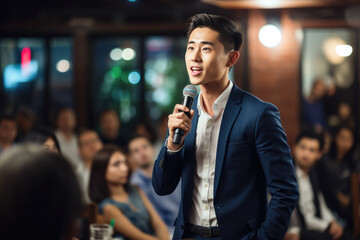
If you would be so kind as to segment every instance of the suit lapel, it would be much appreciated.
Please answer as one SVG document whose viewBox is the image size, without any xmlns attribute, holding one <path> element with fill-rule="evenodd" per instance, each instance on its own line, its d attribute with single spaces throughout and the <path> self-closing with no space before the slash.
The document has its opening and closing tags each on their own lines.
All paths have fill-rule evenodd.
<svg viewBox="0 0 360 240">
<path fill-rule="evenodd" d="M 241 101 L 242 96 L 241 91 L 238 87 L 234 85 L 225 108 L 224 111 L 220 129 L 217 149 L 216 160 L 215 172 L 214 187 L 214 197 L 215 197 L 219 182 L 223 164 L 227 145 L 228 141 L 228 137 L 235 121 L 238 115 L 241 110 Z"/>
</svg>

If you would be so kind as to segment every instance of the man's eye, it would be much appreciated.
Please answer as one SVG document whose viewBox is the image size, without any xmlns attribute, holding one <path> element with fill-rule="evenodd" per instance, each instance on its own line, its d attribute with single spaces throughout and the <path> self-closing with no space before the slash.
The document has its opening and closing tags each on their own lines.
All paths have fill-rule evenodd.
<svg viewBox="0 0 360 240">
<path fill-rule="evenodd" d="M 194 49 L 191 45 L 190 47 L 189 45 L 188 50 L 193 50 Z"/>
</svg>

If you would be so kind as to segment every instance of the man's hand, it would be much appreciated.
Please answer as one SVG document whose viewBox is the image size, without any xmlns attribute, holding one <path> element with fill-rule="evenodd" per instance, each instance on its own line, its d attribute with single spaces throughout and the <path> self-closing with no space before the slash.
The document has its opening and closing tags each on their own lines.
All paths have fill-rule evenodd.
<svg viewBox="0 0 360 240">
<path fill-rule="evenodd" d="M 186 116 L 187 115 L 183 112 L 188 112 L 189 110 L 190 109 L 183 105 L 177 104 L 174 109 L 173 113 L 169 115 L 168 120 L 169 135 L 167 144 L 167 148 L 170 150 L 179 150 L 183 144 L 184 142 L 184 137 L 190 132 L 191 128 L 191 121 L 194 115 L 194 110 L 190 110 L 190 118 Z M 179 145 L 172 143 L 174 135 L 175 129 L 178 128 L 184 130 L 184 136 L 181 141 Z"/>
<path fill-rule="evenodd" d="M 284 236 L 284 240 L 300 240 L 299 234 L 292 233 L 288 233 Z"/>
<path fill-rule="evenodd" d="M 329 228 L 329 233 L 332 237 L 335 240 L 339 239 L 342 235 L 343 234 L 343 230 L 342 226 L 335 221 L 332 221 Z"/>
</svg>

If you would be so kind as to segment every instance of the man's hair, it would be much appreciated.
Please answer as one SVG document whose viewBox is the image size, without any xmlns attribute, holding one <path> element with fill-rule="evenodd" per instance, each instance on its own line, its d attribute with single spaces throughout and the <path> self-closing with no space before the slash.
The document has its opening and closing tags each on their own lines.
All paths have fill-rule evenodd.
<svg viewBox="0 0 360 240">
<path fill-rule="evenodd" d="M 72 226 L 78 218 L 82 209 L 82 197 L 76 176 L 69 162 L 60 155 L 45 150 L 37 145 L 26 144 L 16 146 L 1 155 L 0 161 L 0 227 L 1 239 L 11 239 L 18 240 L 22 239 L 55 240 L 60 240 L 71 233 Z"/>
<path fill-rule="evenodd" d="M 319 150 L 322 151 L 324 146 L 324 137 L 323 132 L 321 132 L 317 131 L 314 127 L 310 126 L 307 126 L 302 129 L 300 133 L 297 137 L 296 140 L 296 144 L 297 144 L 304 138 L 313 139 L 318 141 L 319 145 Z"/>
<path fill-rule="evenodd" d="M 5 115 L 1 115 L 0 118 L 0 124 L 1 124 L 3 120 L 11 121 L 15 123 L 16 123 L 16 117 L 15 119 L 14 115 L 8 114 L 3 114 Z"/>
<path fill-rule="evenodd" d="M 242 35 L 238 29 L 237 24 L 233 21 L 225 17 L 217 15 L 213 15 L 204 13 L 200 14 L 197 14 L 189 18 L 187 25 L 187 35 L 188 39 L 194 29 L 207 27 L 219 33 L 219 40 L 224 46 L 225 52 L 233 50 L 239 51 L 242 43 Z"/>
<path fill-rule="evenodd" d="M 131 142 L 137 139 L 145 139 L 150 143 L 148 144 L 152 145 L 151 140 L 146 136 L 142 134 L 134 134 L 132 135 L 131 135 L 128 141 L 128 151 L 130 151 L 129 147 Z"/>
</svg>

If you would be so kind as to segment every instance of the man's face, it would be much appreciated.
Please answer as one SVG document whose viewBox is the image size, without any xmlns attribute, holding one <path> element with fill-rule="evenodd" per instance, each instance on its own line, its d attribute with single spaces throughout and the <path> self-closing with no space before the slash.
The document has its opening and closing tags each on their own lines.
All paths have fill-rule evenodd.
<svg viewBox="0 0 360 240">
<path fill-rule="evenodd" d="M 137 167 L 144 169 L 147 168 L 153 164 L 154 150 L 154 149 L 150 142 L 145 138 L 136 138 L 129 143 L 129 149 L 131 158 Z"/>
<path fill-rule="evenodd" d="M 75 113 L 70 109 L 66 109 L 61 112 L 58 117 L 57 122 L 58 129 L 65 132 L 70 132 L 74 131 L 76 124 L 76 120 Z"/>
<path fill-rule="evenodd" d="M 197 85 L 201 84 L 202 85 L 210 84 L 218 82 L 228 78 L 228 71 L 229 67 L 227 65 L 229 58 L 230 52 L 225 53 L 223 44 L 219 40 L 219 33 L 209 28 L 205 27 L 201 28 L 197 28 L 193 30 L 189 37 L 188 42 L 185 58 L 186 65 L 191 84 Z"/>
<path fill-rule="evenodd" d="M 3 119 L 0 123 L 0 137 L 1 141 L 5 143 L 10 144 L 15 140 L 17 133 L 17 129 L 16 122 L 13 120 Z"/>
<path fill-rule="evenodd" d="M 104 114 L 103 115 L 101 118 L 100 125 L 101 130 L 104 135 L 110 135 L 114 133 L 115 132 L 117 133 L 119 130 L 120 126 L 120 122 L 118 116 L 113 112 L 108 112 Z"/>
<path fill-rule="evenodd" d="M 97 133 L 92 131 L 86 131 L 80 135 L 78 140 L 79 142 L 79 150 L 81 157 L 85 160 L 89 160 L 93 159 L 94 155 L 103 147 L 103 145 Z"/>
<path fill-rule="evenodd" d="M 312 167 L 315 163 L 316 161 L 320 159 L 322 155 L 320 149 L 320 145 L 318 140 L 304 137 L 298 142 L 294 148 L 294 153 L 295 161 L 300 167 L 308 169 Z"/>
</svg>

